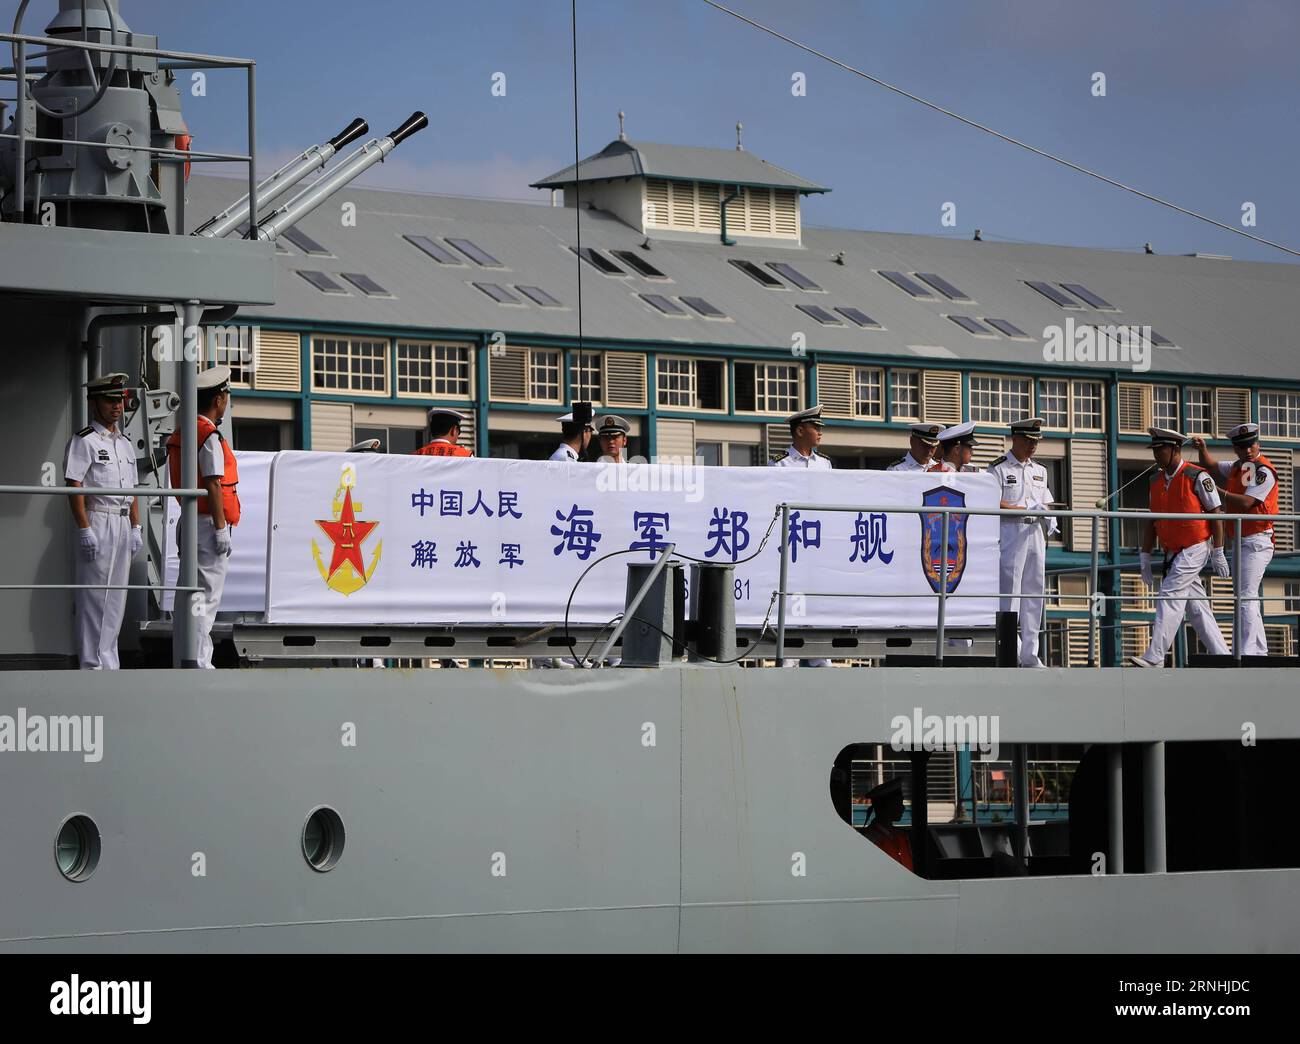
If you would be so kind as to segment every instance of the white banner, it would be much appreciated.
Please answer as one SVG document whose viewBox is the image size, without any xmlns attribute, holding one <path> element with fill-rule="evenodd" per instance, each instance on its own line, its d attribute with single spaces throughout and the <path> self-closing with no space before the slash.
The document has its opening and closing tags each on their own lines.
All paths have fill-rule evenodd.
<svg viewBox="0 0 1300 1044">
<path fill-rule="evenodd" d="M 220 611 L 260 614 L 265 611 L 266 593 L 267 534 L 271 464 L 277 454 L 266 452 L 241 451 L 238 456 L 241 521 L 232 534 L 232 548 Z M 166 584 L 174 587 L 179 571 L 176 528 L 179 519 L 179 505 L 175 498 L 168 498 L 166 534 Z M 164 591 L 163 609 L 172 611 L 174 591 Z"/>
<path fill-rule="evenodd" d="M 576 623 L 606 623 L 624 608 L 627 562 L 652 562 L 672 542 L 679 553 L 712 562 L 735 562 L 736 617 L 739 624 L 761 624 L 778 581 L 781 536 L 774 532 L 762 554 L 752 560 L 780 502 L 849 505 L 998 507 L 998 487 L 989 475 L 651 465 L 608 465 L 490 459 L 284 452 L 272 464 L 266 620 L 275 623 L 374 624 L 530 623 L 561 621 L 572 588 L 585 568 L 613 550 L 631 551 L 596 565 L 574 593 L 569 618 Z M 801 511 L 791 518 L 789 591 L 810 593 L 790 601 L 790 626 L 932 627 L 940 582 L 940 515 Z M 949 593 L 997 593 L 999 523 L 994 516 L 954 516 L 949 557 Z M 949 599 L 945 617 L 953 625 L 993 625 L 996 597 Z M 816 597 L 826 592 L 879 597 Z"/>
</svg>

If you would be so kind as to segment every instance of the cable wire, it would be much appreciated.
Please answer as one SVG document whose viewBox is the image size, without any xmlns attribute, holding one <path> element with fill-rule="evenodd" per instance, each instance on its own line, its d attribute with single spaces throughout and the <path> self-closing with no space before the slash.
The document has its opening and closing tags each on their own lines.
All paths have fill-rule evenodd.
<svg viewBox="0 0 1300 1044">
<path fill-rule="evenodd" d="M 1256 235 L 1137 188 L 1020 140 L 930 101 L 846 63 L 725 6 L 715 0 L 702 0 L 708 5 L 803 51 L 943 115 L 1046 159 L 1162 206 L 1266 246 L 1274 248 L 1300 258 L 1300 251 Z"/>
<path fill-rule="evenodd" d="M 572 52 L 572 77 L 574 132 L 574 182 L 575 204 L 574 208 L 577 251 L 576 263 L 577 285 L 577 330 L 578 352 L 583 350 L 582 254 L 580 188 L 579 175 L 580 160 L 578 74 L 576 12 L 576 0 L 571 0 Z"/>
</svg>

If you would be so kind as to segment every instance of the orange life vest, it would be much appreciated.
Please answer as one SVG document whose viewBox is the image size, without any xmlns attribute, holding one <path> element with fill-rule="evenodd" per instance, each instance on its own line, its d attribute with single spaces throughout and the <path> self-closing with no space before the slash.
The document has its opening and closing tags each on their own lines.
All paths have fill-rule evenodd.
<svg viewBox="0 0 1300 1044">
<path fill-rule="evenodd" d="M 417 455 L 453 457 L 471 457 L 472 453 L 467 448 L 446 442 L 436 440 L 416 450 Z"/>
<path fill-rule="evenodd" d="M 1204 509 L 1196 491 L 1196 482 L 1213 482 L 1205 470 L 1185 462 L 1166 488 L 1164 473 L 1158 470 L 1150 484 L 1150 511 L 1158 513 L 1202 513 Z M 1210 522 L 1202 519 L 1177 520 L 1173 519 L 1154 519 L 1154 526 L 1162 548 L 1171 556 L 1186 548 L 1208 540 L 1211 535 Z"/>
<path fill-rule="evenodd" d="M 1244 495 L 1247 485 L 1245 474 L 1247 468 L 1262 467 L 1273 473 L 1274 479 L 1273 488 L 1263 501 L 1254 501 L 1248 513 L 1271 515 L 1278 513 L 1278 486 L 1276 469 L 1266 457 L 1261 454 L 1255 461 L 1239 461 L 1234 464 L 1226 486 L 1228 492 Z M 1249 522 L 1243 521 L 1240 528 L 1244 537 L 1265 532 L 1272 532 L 1272 525 L 1270 521 Z M 1231 525 L 1228 530 L 1230 534 L 1235 530 Z"/>
<path fill-rule="evenodd" d="M 240 504 L 237 493 L 238 475 L 237 462 L 232 450 L 215 425 L 207 416 L 199 414 L 197 428 L 197 445 L 201 448 L 207 439 L 214 434 L 219 439 L 223 455 L 223 474 L 221 482 L 222 507 L 227 524 L 231 526 L 238 524 L 240 517 Z M 173 488 L 181 488 L 180 431 L 174 431 L 167 441 L 167 448 L 171 481 Z M 198 512 L 202 515 L 211 514 L 207 497 L 199 497 L 198 502 Z"/>
<path fill-rule="evenodd" d="M 909 870 L 914 870 L 912 851 L 908 832 L 897 827 L 893 827 L 891 836 L 887 837 L 869 829 L 865 833 L 870 840 L 894 859 Z"/>
</svg>

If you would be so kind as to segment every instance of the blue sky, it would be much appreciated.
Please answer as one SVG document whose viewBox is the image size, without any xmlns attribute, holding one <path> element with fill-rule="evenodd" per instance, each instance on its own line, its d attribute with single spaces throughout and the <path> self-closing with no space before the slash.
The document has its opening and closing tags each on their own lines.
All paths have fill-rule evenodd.
<svg viewBox="0 0 1300 1044">
<path fill-rule="evenodd" d="M 1300 213 L 1296 206 L 1299 4 L 1286 0 L 846 0 L 735 0 L 730 6 L 872 73 L 1005 132 L 1232 224 L 1247 200 L 1257 206 L 1256 234 L 1300 248 Z M 621 107 L 632 139 L 732 147 L 736 120 L 744 121 L 746 148 L 835 190 L 805 203 L 807 223 L 929 234 L 969 235 L 1125 249 L 1151 241 L 1160 253 L 1208 252 L 1282 262 L 1286 255 L 1155 206 L 1006 145 L 795 50 L 695 0 L 578 0 L 580 148 L 585 157 L 614 139 Z M 573 161 L 569 0 L 478 0 L 474 3 L 318 0 L 122 0 L 122 13 L 135 31 L 157 33 L 163 47 L 251 57 L 258 61 L 259 141 L 264 172 L 362 113 L 382 132 L 419 107 L 432 123 L 368 177 L 368 183 L 423 191 L 522 199 L 542 197 L 526 184 Z M 206 98 L 184 98 L 196 148 L 241 151 L 244 103 L 241 77 L 229 72 L 211 74 Z M 944 202 L 956 203 L 956 230 L 939 224 Z M 493 73 L 506 73 L 506 96 L 491 96 Z M 791 76 L 806 74 L 807 96 L 792 96 Z M 1092 75 L 1106 73 L 1107 95 L 1092 96 Z"/>
</svg>

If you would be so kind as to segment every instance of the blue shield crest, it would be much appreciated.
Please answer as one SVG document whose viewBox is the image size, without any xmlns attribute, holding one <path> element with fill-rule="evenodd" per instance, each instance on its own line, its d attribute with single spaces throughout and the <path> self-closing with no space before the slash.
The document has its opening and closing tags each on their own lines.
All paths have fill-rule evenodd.
<svg viewBox="0 0 1300 1044">
<path fill-rule="evenodd" d="M 951 594 L 956 591 L 966 568 L 968 547 L 967 532 L 968 514 L 948 514 L 948 536 L 946 549 L 944 545 L 944 514 L 935 512 L 921 514 L 921 560 L 924 573 L 933 591 L 939 594 L 943 580 L 943 557 L 947 558 L 946 594 Z M 930 490 L 923 494 L 923 506 L 965 507 L 965 494 L 958 490 L 944 487 Z"/>
</svg>

